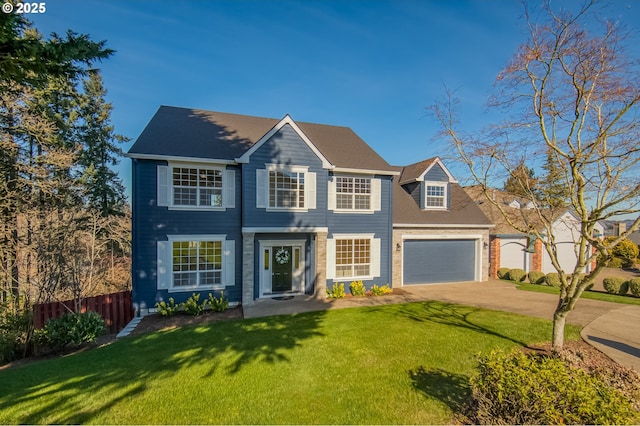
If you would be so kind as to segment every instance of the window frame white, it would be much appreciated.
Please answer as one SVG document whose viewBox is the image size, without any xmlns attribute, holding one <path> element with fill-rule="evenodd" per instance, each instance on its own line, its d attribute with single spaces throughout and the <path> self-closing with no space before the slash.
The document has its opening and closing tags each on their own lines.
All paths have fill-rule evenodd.
<svg viewBox="0 0 640 426">
<path fill-rule="evenodd" d="M 223 289 L 228 286 L 235 285 L 235 242 L 232 240 L 227 240 L 225 234 L 207 234 L 205 235 L 168 235 L 166 241 L 158 241 L 158 289 L 167 289 L 170 293 L 179 292 L 185 292 L 219 290 Z M 199 247 L 195 253 L 196 261 L 196 270 L 192 271 L 196 273 L 197 285 L 179 286 L 175 286 L 175 273 L 180 273 L 180 271 L 174 271 L 174 258 L 173 247 L 174 243 L 200 243 L 203 242 L 216 242 L 220 243 L 220 269 L 212 270 L 199 270 Z M 200 285 L 200 272 L 220 272 L 220 282 L 213 284 L 206 284 Z"/>
<path fill-rule="evenodd" d="M 430 181 L 422 181 L 423 195 L 422 193 L 423 209 L 426 210 L 448 210 L 448 182 Z M 428 195 L 428 187 L 437 187 L 442 188 L 443 196 Z M 429 206 L 427 201 L 431 198 L 432 199 L 442 199 L 442 206 Z"/>
<path fill-rule="evenodd" d="M 352 173 L 346 174 L 336 174 L 330 177 L 328 182 L 327 195 L 328 210 L 341 214 L 371 214 L 382 210 L 382 180 L 370 174 L 356 174 Z M 351 208 L 338 208 L 338 196 L 345 193 L 338 192 L 338 180 L 343 178 L 350 179 L 367 179 L 369 182 L 369 209 L 356 209 L 354 203 Z M 354 192 L 350 193 L 355 201 L 355 195 L 363 195 Z"/>
<path fill-rule="evenodd" d="M 277 164 L 265 164 L 265 169 L 256 169 L 256 208 L 263 208 L 267 211 L 276 212 L 306 212 L 310 210 L 316 209 L 316 172 L 310 172 L 308 166 L 293 166 Z M 280 207 L 271 205 L 271 193 L 272 189 L 270 176 L 272 172 L 296 173 L 303 176 L 303 185 L 301 189 L 298 176 L 298 187 L 296 190 L 297 207 Z M 304 205 L 300 208 L 299 203 L 301 193 Z M 277 192 L 277 187 L 273 189 Z"/>
<path fill-rule="evenodd" d="M 334 177 L 336 184 L 335 182 L 336 211 L 363 212 L 373 211 L 372 201 L 373 189 L 372 178 L 367 176 L 348 176 L 338 175 Z M 368 201 L 368 207 L 364 208 L 357 208 L 357 197 L 363 197 L 366 196 Z M 340 207 L 341 202 L 340 199 L 341 196 L 345 196 L 350 198 L 351 206 L 349 207 Z M 359 186 L 355 180 L 359 180 L 361 186 L 364 181 L 369 192 L 359 192 L 355 189 Z M 343 186 L 340 180 L 346 180 L 348 185 L 351 187 L 351 191 L 342 192 Z"/>
<path fill-rule="evenodd" d="M 172 210 L 211 211 L 224 211 L 228 208 L 235 208 L 235 170 L 229 169 L 223 165 L 215 165 L 200 163 L 169 162 L 166 166 L 159 165 L 157 168 L 158 178 L 158 206 L 164 206 Z M 196 169 L 197 186 L 190 187 L 196 189 L 196 205 L 188 204 L 177 204 L 175 200 L 175 195 L 177 186 L 174 183 L 174 175 L 175 169 Z M 199 177 L 201 171 L 216 171 L 220 173 L 221 184 L 221 188 L 212 188 L 220 190 L 220 205 L 200 205 L 200 198 L 201 190 L 211 189 L 205 186 L 200 186 Z"/>
<path fill-rule="evenodd" d="M 327 240 L 327 278 L 332 279 L 336 282 L 359 280 L 371 280 L 380 276 L 381 256 L 381 242 L 380 238 L 375 238 L 374 234 L 333 234 L 332 238 Z M 363 265 L 354 263 L 353 260 L 355 259 L 353 250 L 355 250 L 354 240 L 369 240 L 369 273 L 365 275 L 361 274 L 353 274 L 349 276 L 338 276 L 338 267 L 343 265 L 338 265 L 338 240 L 350 240 L 352 245 L 352 263 L 351 262 L 352 271 L 355 272 L 356 265 Z"/>
</svg>

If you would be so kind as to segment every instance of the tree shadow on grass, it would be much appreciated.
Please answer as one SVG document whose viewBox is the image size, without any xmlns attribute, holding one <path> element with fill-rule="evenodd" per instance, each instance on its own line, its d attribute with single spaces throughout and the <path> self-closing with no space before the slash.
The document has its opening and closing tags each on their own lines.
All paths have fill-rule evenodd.
<svg viewBox="0 0 640 426">
<path fill-rule="evenodd" d="M 524 347 L 528 347 L 528 343 L 517 339 L 507 334 L 501 332 L 482 323 L 482 321 L 474 319 L 479 314 L 487 311 L 486 309 L 454 304 L 449 304 L 436 301 L 421 302 L 409 303 L 398 305 L 399 314 L 414 321 L 426 323 L 431 323 L 460 328 L 476 332 L 493 336 L 510 341 Z"/>
<path fill-rule="evenodd" d="M 408 372 L 412 382 L 412 387 L 430 399 L 436 399 L 444 403 L 455 413 L 460 413 L 468 400 L 471 393 L 468 377 L 458 374 L 451 373 L 441 369 L 426 369 L 423 365 L 416 369 Z"/>
<path fill-rule="evenodd" d="M 148 390 L 148 381 L 161 377 L 169 377 L 179 374 L 196 384 L 197 380 L 217 374 L 233 375 L 249 364 L 262 363 L 271 364 L 289 362 L 291 350 L 303 345 L 306 340 L 323 335 L 320 328 L 325 312 L 321 311 L 306 314 L 210 323 L 122 339 L 107 346 L 56 359 L 38 362 L 0 372 L 0 423 L 42 424 L 85 423 L 94 421 L 107 410 L 115 406 L 121 401 L 139 397 Z M 193 372 L 188 370 L 192 366 L 198 367 Z M 196 370 L 201 377 L 192 377 Z"/>
</svg>

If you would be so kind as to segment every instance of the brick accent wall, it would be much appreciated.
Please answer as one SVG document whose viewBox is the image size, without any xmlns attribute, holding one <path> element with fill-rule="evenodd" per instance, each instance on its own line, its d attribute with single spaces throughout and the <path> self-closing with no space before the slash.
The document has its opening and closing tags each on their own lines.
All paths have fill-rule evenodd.
<svg viewBox="0 0 640 426">
<path fill-rule="evenodd" d="M 532 262 L 530 270 L 533 271 L 542 271 L 543 255 L 543 250 L 544 250 L 542 242 L 539 238 L 534 243 L 534 253 L 532 253 Z"/>
<path fill-rule="evenodd" d="M 488 281 L 489 261 L 489 252 L 488 248 L 489 240 L 489 231 L 482 229 L 435 229 L 413 228 L 399 228 L 393 230 L 392 247 L 392 288 L 402 287 L 402 273 L 403 251 L 404 249 L 402 235 L 408 236 L 421 235 L 427 237 L 429 236 L 440 235 L 454 236 L 459 235 L 482 235 L 481 247 L 482 253 L 482 266 L 481 281 Z"/>
<path fill-rule="evenodd" d="M 501 239 L 495 236 L 490 236 L 489 251 L 489 276 L 493 278 L 498 278 L 497 272 L 500 267 L 500 263 L 501 259 L 500 257 Z"/>
</svg>

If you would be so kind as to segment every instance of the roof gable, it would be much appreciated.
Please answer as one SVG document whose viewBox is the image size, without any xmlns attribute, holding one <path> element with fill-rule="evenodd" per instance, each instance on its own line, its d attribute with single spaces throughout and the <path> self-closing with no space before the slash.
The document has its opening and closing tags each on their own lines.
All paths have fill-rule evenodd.
<svg viewBox="0 0 640 426">
<path fill-rule="evenodd" d="M 440 168 L 448 178 L 448 182 L 453 183 L 457 183 L 457 181 L 443 163 L 439 157 L 434 157 L 429 159 L 404 167 L 400 178 L 400 185 L 404 185 L 416 181 L 424 181 L 427 174 L 435 168 Z"/>
<path fill-rule="evenodd" d="M 235 159 L 239 163 L 248 163 L 252 154 L 257 151 L 260 147 L 279 131 L 287 124 L 293 129 L 315 155 L 319 158 L 322 163 L 322 167 L 326 169 L 332 168 L 332 165 L 326 158 L 317 148 L 295 122 L 288 114 L 282 119 L 265 134 L 247 151 L 241 156 Z"/>
</svg>

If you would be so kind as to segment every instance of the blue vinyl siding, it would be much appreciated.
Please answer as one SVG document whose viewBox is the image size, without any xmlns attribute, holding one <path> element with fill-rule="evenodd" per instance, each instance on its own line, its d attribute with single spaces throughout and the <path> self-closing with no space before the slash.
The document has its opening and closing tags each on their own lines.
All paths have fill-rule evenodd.
<svg viewBox="0 0 640 426">
<path fill-rule="evenodd" d="M 167 162 L 148 160 L 133 160 L 133 185 L 134 189 L 132 198 L 133 210 L 132 239 L 133 258 L 132 263 L 133 300 L 137 308 L 146 309 L 153 308 L 156 302 L 173 297 L 178 303 L 187 299 L 193 291 L 181 293 L 157 289 L 157 241 L 167 241 L 167 235 L 225 234 L 227 240 L 235 240 L 235 265 L 236 285 L 225 288 L 225 297 L 234 302 L 241 301 L 241 270 L 242 248 L 240 195 L 241 169 L 235 166 L 227 166 L 235 171 L 236 207 L 219 211 L 170 210 L 166 207 L 158 207 L 156 202 L 157 192 L 157 165 L 167 165 Z M 201 298 L 208 297 L 208 291 L 203 291 Z"/>
<path fill-rule="evenodd" d="M 381 210 L 373 213 L 346 213 L 328 212 L 328 225 L 329 229 L 328 238 L 332 239 L 334 234 L 374 234 L 374 238 L 379 238 L 381 241 L 380 252 L 380 277 L 364 281 L 364 284 L 369 288 L 374 284 L 383 285 L 392 282 L 391 265 L 392 223 L 392 191 L 393 185 L 391 176 L 374 176 L 381 180 Z M 330 288 L 334 282 L 343 282 L 346 280 L 337 278 L 333 280 L 327 279 L 327 287 Z M 345 282 L 345 287 L 348 289 L 349 282 Z"/>
<path fill-rule="evenodd" d="M 427 181 L 448 182 L 448 176 L 440 166 L 439 164 L 435 164 L 425 175 L 423 180 Z"/>
<path fill-rule="evenodd" d="M 244 179 L 242 183 L 243 187 L 243 226 L 250 227 L 279 227 L 326 226 L 327 186 L 327 170 L 322 169 L 322 162 L 293 129 L 288 123 L 250 156 L 250 163 L 243 165 L 243 171 Z M 256 208 L 256 169 L 265 169 L 265 164 L 276 164 L 290 166 L 309 166 L 308 171 L 316 173 L 316 208 L 304 212 L 288 211 L 268 211 L 264 208 Z"/>
</svg>

